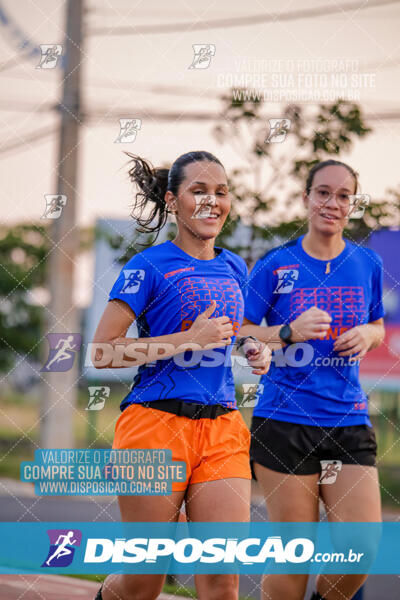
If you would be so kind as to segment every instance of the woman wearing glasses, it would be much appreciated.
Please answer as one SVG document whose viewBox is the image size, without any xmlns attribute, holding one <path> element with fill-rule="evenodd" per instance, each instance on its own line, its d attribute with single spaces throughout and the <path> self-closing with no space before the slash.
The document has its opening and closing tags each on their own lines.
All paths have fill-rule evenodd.
<svg viewBox="0 0 400 600">
<path fill-rule="evenodd" d="M 352 202 L 358 186 L 357 175 L 350 166 L 335 160 L 328 160 L 317 164 L 310 170 L 303 195 L 309 224 L 307 234 L 270 251 L 257 262 L 251 273 L 244 320 L 240 335 L 253 335 L 266 343 L 277 342 L 272 366 L 268 374 L 262 377 L 263 393 L 254 411 L 252 426 L 251 456 L 254 473 L 264 493 L 270 521 L 317 521 L 319 517 L 319 497 L 323 500 L 329 521 L 381 521 L 381 509 L 378 477 L 375 464 L 376 452 L 375 437 L 368 414 L 367 398 L 359 382 L 359 361 L 368 351 L 381 343 L 384 336 L 382 296 L 382 261 L 376 253 L 343 238 L 343 230 L 356 207 Z M 349 600 L 361 586 L 367 575 L 320 575 L 312 599 Z M 263 599 L 303 600 L 308 575 L 271 575 L 263 578 Z M 259 326 L 265 316 L 268 326 Z"/>
</svg>

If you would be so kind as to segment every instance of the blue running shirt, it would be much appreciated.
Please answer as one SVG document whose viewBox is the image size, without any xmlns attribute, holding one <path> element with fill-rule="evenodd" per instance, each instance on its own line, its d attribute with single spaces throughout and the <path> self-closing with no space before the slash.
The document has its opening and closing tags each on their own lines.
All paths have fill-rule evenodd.
<svg viewBox="0 0 400 600">
<path fill-rule="evenodd" d="M 216 301 L 216 308 L 211 317 L 229 316 L 236 335 L 243 321 L 244 305 L 244 292 L 248 276 L 246 263 L 242 258 L 228 250 L 216 247 L 217 256 L 210 260 L 202 260 L 192 257 L 169 240 L 161 244 L 148 248 L 132 257 L 123 268 L 109 295 L 109 300 L 118 299 L 127 303 L 135 313 L 139 338 L 162 336 L 189 329 L 196 317 L 207 308 L 212 300 Z M 216 404 L 236 408 L 235 391 L 230 358 L 235 337 L 232 337 L 232 345 L 208 350 L 186 351 L 167 359 L 154 361 L 140 366 L 132 384 L 132 390 L 121 402 L 121 411 L 129 404 L 166 399 L 172 399 L 203 404 Z"/>
<path fill-rule="evenodd" d="M 368 415 L 367 398 L 359 383 L 359 364 L 348 357 L 340 357 L 333 349 L 334 340 L 343 332 L 358 325 L 377 320 L 384 315 L 382 300 L 382 259 L 373 251 L 346 241 L 345 249 L 336 258 L 330 261 L 316 259 L 307 254 L 303 248 L 301 238 L 278 247 L 266 253 L 255 265 L 250 275 L 245 312 L 245 317 L 258 326 L 265 316 L 268 326 L 289 323 L 314 305 L 330 314 L 332 321 L 326 338 L 291 344 L 275 352 L 269 372 L 260 379 L 259 400 L 254 410 L 254 416 L 315 426 L 343 426 L 363 424 L 371 425 Z"/>
</svg>

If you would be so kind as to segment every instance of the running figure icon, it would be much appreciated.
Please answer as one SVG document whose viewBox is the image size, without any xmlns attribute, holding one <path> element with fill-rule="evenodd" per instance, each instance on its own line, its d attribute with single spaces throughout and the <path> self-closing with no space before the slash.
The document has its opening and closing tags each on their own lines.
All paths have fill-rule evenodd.
<svg viewBox="0 0 400 600">
<path fill-rule="evenodd" d="M 145 273 L 143 269 L 132 270 L 124 270 L 124 274 L 125 280 L 121 293 L 136 293 L 139 289 L 140 285 L 144 278 Z"/>
<path fill-rule="evenodd" d="M 57 363 L 64 360 L 70 359 L 71 355 L 66 351 L 70 350 L 75 351 L 76 347 L 71 343 L 73 340 L 73 336 L 69 335 L 66 339 L 60 339 L 56 346 L 56 348 L 58 351 L 46 366 L 46 370 L 49 370 L 51 365 L 54 363 Z"/>
<path fill-rule="evenodd" d="M 292 291 L 295 282 L 298 278 L 298 270 L 283 270 L 278 272 L 279 280 L 275 289 L 273 293 L 288 293 Z"/>
<path fill-rule="evenodd" d="M 44 213 L 41 217 L 41 219 L 56 219 L 60 217 L 62 211 L 66 204 L 67 200 L 67 195 L 50 195 L 46 194 L 45 197 L 46 203 L 46 207 Z"/>
<path fill-rule="evenodd" d="M 51 333 L 46 335 L 50 346 L 48 358 L 41 370 L 43 372 L 65 372 L 72 368 L 76 354 L 80 349 L 82 341 L 82 335 L 75 333 Z"/>
<path fill-rule="evenodd" d="M 55 551 L 48 559 L 45 564 L 49 566 L 51 561 L 56 558 L 60 558 L 67 555 L 72 554 L 72 550 L 66 546 L 76 544 L 78 540 L 73 539 L 74 532 L 70 530 L 67 535 L 60 535 L 55 543 L 57 547 Z"/>
</svg>

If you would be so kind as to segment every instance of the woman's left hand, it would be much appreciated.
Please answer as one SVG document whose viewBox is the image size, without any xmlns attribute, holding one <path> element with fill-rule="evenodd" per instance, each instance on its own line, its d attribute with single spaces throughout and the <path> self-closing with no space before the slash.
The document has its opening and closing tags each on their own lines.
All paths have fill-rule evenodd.
<svg viewBox="0 0 400 600">
<path fill-rule="evenodd" d="M 368 324 L 360 325 L 348 330 L 339 336 L 334 343 L 333 349 L 338 352 L 339 356 L 346 356 L 355 355 L 353 358 L 359 360 L 364 357 L 371 347 L 375 337 Z"/>
<path fill-rule="evenodd" d="M 271 361 L 271 350 L 265 343 L 260 341 L 248 340 L 243 346 L 243 350 L 249 366 L 253 368 L 252 373 L 258 375 L 262 375 L 267 373 L 269 369 Z"/>
</svg>

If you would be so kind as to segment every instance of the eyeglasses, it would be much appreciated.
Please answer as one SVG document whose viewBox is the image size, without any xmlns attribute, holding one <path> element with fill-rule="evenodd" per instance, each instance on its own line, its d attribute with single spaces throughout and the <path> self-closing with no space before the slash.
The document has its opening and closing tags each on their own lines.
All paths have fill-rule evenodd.
<svg viewBox="0 0 400 600">
<path fill-rule="evenodd" d="M 350 200 L 355 195 L 352 195 L 342 192 L 337 193 L 328 191 L 329 190 L 319 188 L 315 188 L 311 187 L 310 191 L 314 190 L 317 199 L 319 203 L 325 203 L 334 198 L 335 198 L 340 208 L 348 208 L 350 204 Z"/>
</svg>

